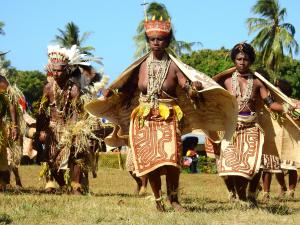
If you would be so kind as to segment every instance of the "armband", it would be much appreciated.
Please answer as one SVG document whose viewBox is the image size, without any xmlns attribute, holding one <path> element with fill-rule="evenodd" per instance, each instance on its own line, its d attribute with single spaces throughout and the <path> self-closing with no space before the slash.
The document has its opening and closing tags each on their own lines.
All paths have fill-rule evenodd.
<svg viewBox="0 0 300 225">
<path fill-rule="evenodd" d="M 283 111 L 283 113 L 288 113 L 290 109 L 290 107 L 287 103 L 283 103 L 282 105 Z"/>
<path fill-rule="evenodd" d="M 270 95 L 268 96 L 267 97 L 263 99 L 264 103 L 269 107 L 273 102 L 274 104 L 274 100 Z"/>
<path fill-rule="evenodd" d="M 184 84 L 184 89 L 189 96 L 189 97 L 193 98 L 198 97 L 198 91 L 191 85 L 189 81 L 186 81 L 185 86 Z"/>
<path fill-rule="evenodd" d="M 192 88 L 190 82 L 187 80 L 184 85 L 183 89 L 187 92 Z"/>
</svg>

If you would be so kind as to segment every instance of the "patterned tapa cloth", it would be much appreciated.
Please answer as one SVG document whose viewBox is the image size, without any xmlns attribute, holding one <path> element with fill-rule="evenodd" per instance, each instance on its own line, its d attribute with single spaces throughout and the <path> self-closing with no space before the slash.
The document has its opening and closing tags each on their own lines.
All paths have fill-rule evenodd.
<svg viewBox="0 0 300 225">
<path fill-rule="evenodd" d="M 239 121 L 232 142 L 225 148 L 220 152 L 220 157 L 218 161 L 218 172 L 220 176 L 236 175 L 246 177 L 244 178 L 250 179 L 259 171 L 261 159 L 263 142 L 264 142 L 264 135 L 261 129 L 255 121 L 255 114 L 250 116 L 239 116 Z"/>
<path fill-rule="evenodd" d="M 298 167 L 299 169 L 300 167 L 299 163 L 294 162 L 296 161 L 288 160 L 281 160 L 281 162 L 280 166 L 282 170 L 293 170 L 297 171 Z"/>
<path fill-rule="evenodd" d="M 266 154 L 263 153 L 262 155 L 261 164 L 260 168 L 265 172 L 276 173 L 282 173 L 280 160 L 279 156 Z"/>
<path fill-rule="evenodd" d="M 219 138 L 213 140 L 218 141 L 224 139 L 229 142 L 234 131 L 235 130 L 237 110 L 237 103 L 235 97 L 233 96 L 209 77 L 203 73 L 199 72 L 183 63 L 169 54 L 170 58 L 190 81 L 201 81 L 203 85 L 204 89 L 198 92 L 201 97 L 194 105 L 187 96 L 184 90 L 178 87 L 176 93 L 178 99 L 177 103 L 184 113 L 183 120 L 182 134 L 190 133 L 194 130 L 201 129 L 205 134 L 209 135 L 220 130 L 222 134 Z M 106 145 L 115 146 L 128 145 L 130 118 L 131 113 L 139 104 L 140 91 L 136 90 L 131 97 L 122 93 L 115 94 L 107 99 L 103 98 L 100 98 L 85 105 L 85 109 L 91 114 L 100 117 L 104 117 L 116 125 L 114 132 L 105 139 Z M 148 57 L 148 53 L 128 67 L 109 88 L 114 89 L 119 89 L 124 86 L 137 71 L 142 62 Z M 128 104 L 128 99 L 131 99 L 130 104 Z"/>
<path fill-rule="evenodd" d="M 134 166 L 134 173 L 138 176 L 142 176 L 162 166 L 167 165 L 178 167 L 180 167 L 181 133 L 179 127 L 179 123 L 176 114 L 173 109 L 173 105 L 168 105 L 170 111 L 170 115 L 166 120 L 159 115 L 155 115 L 151 112 L 145 119 L 142 124 L 138 116 L 138 110 L 135 110 L 131 116 L 131 121 L 129 134 Z"/>
</svg>

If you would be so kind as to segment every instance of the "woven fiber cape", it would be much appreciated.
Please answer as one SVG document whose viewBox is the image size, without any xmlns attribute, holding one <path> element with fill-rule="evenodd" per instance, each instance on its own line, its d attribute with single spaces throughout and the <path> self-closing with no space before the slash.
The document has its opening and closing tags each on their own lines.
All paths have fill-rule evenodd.
<svg viewBox="0 0 300 225">
<path fill-rule="evenodd" d="M 281 160 L 290 160 L 295 161 L 298 165 L 300 162 L 300 120 L 294 120 L 288 115 L 284 115 L 276 118 L 274 113 L 269 112 L 264 105 L 263 101 L 261 100 L 257 108 L 258 122 L 264 131 L 264 139 L 263 152 L 268 154 L 275 155 L 279 155 Z M 267 80 L 263 76 L 256 72 L 254 72 L 255 77 L 261 80 L 264 84 L 269 90 L 271 95 L 275 100 L 275 102 L 292 104 L 292 100 L 284 94 L 277 88 Z M 213 77 L 214 80 L 218 82 L 221 79 L 231 75 L 236 69 L 234 67 L 220 73 Z"/>
<path fill-rule="evenodd" d="M 230 141 L 236 125 L 238 109 L 236 98 L 205 74 L 195 70 L 182 62 L 178 59 L 169 54 L 170 58 L 190 81 L 201 81 L 204 88 L 203 90 L 199 91 L 200 99 L 195 106 L 187 96 L 185 92 L 182 88 L 178 87 L 176 91 L 178 99 L 178 103 L 184 114 L 183 119 L 184 128 L 183 126 L 182 134 L 188 133 L 200 129 L 214 140 L 219 142 L 222 138 L 226 141 Z M 125 100 L 122 93 L 118 93 L 106 99 L 102 97 L 85 105 L 85 109 L 91 114 L 98 117 L 104 117 L 116 125 L 116 126 L 112 134 L 105 139 L 106 144 L 114 146 L 128 145 L 128 140 L 130 117 L 132 110 L 139 105 L 139 101 L 140 91 L 136 90 L 132 96 L 130 105 L 126 104 L 128 97 Z M 111 84 L 109 88 L 114 89 L 118 89 L 128 82 L 130 77 L 137 72 L 142 62 L 148 57 L 149 53 L 148 54 L 140 58 L 131 65 Z M 216 134 L 217 130 L 220 135 L 212 137 L 211 134 Z"/>
</svg>

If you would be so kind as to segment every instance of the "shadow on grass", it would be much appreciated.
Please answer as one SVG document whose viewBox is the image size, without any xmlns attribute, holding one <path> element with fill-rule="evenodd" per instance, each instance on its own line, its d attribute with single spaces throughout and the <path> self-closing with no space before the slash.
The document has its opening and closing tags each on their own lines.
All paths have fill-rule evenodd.
<svg viewBox="0 0 300 225">
<path fill-rule="evenodd" d="M 46 194 L 59 195 L 65 194 L 67 193 L 61 190 L 57 190 L 53 192 L 49 193 L 45 191 L 45 189 L 27 188 L 19 188 L 17 189 L 6 189 L 6 190 L 1 192 L 2 194 L 15 195 L 29 194 L 36 195 Z"/>
<path fill-rule="evenodd" d="M 291 215 L 296 213 L 300 211 L 300 208 L 295 209 L 290 207 L 285 204 L 279 203 L 279 202 L 272 204 L 259 204 L 257 207 L 250 204 L 251 205 L 245 206 L 240 205 L 237 203 L 230 203 L 226 201 L 222 201 L 212 200 L 208 198 L 183 198 L 182 201 L 186 210 L 192 212 L 196 212 L 213 213 L 222 211 L 224 212 L 232 210 L 238 210 L 242 211 L 249 210 L 260 210 L 265 211 L 268 213 L 276 215 Z M 290 201 L 296 202 L 300 201 L 295 199 L 293 200 L 288 200 Z"/>
<path fill-rule="evenodd" d="M 182 200 L 182 204 L 183 202 L 185 206 L 184 206 L 187 211 L 192 212 L 200 212 L 211 213 L 221 211 L 229 211 L 233 209 L 234 208 L 232 204 L 230 204 L 227 202 L 214 200 L 207 198 L 185 198 L 183 199 Z"/>
<path fill-rule="evenodd" d="M 12 219 L 8 214 L 4 213 L 0 213 L 0 224 L 10 224 L 14 221 Z"/>
<path fill-rule="evenodd" d="M 195 197 L 197 198 L 183 198 L 182 201 L 183 202 L 187 204 L 198 202 L 196 203 L 228 203 L 228 201 L 220 201 L 214 200 L 207 198 L 199 198 Z"/>
<path fill-rule="evenodd" d="M 5 191 L 1 192 L 0 193 L 10 195 L 21 195 L 25 194 L 38 195 L 72 195 L 71 193 L 65 190 L 59 189 L 56 190 L 50 193 L 48 191 L 47 193 L 45 189 L 39 189 L 28 187 L 30 188 L 23 188 L 13 189 L 15 188 L 6 189 Z M 132 198 L 136 197 L 137 198 L 141 198 L 146 196 L 138 196 L 133 194 L 123 193 L 118 193 L 120 192 L 114 193 L 96 193 L 90 192 L 90 193 L 82 195 L 83 196 L 103 197 L 115 196 L 119 197 Z"/>
<path fill-rule="evenodd" d="M 135 194 L 122 193 L 116 192 L 118 193 L 91 193 L 92 196 L 97 197 L 105 197 L 114 196 L 121 197 L 130 198 L 128 197 L 133 198 L 139 198 L 142 196 L 133 195 Z"/>
<path fill-rule="evenodd" d="M 259 207 L 260 209 L 265 211 L 271 214 L 280 215 L 291 215 L 297 213 L 295 212 L 299 212 L 300 209 L 293 209 L 284 204 L 266 204 L 268 205 L 263 205 Z"/>
</svg>

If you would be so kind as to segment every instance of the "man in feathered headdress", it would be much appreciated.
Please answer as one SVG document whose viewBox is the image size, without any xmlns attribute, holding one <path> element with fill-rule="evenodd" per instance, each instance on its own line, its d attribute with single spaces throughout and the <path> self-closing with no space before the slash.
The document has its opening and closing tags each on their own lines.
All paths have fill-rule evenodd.
<svg viewBox="0 0 300 225">
<path fill-rule="evenodd" d="M 201 129 L 216 141 L 223 139 L 229 140 L 234 130 L 236 119 L 235 115 L 237 108 L 235 99 L 225 90 L 206 75 L 184 64 L 166 51 L 172 38 L 172 32 L 170 19 L 164 18 L 150 20 L 146 19 L 144 23 L 147 41 L 150 47 L 150 52 L 129 66 L 109 88 L 104 93 L 104 97 L 85 106 L 85 109 L 93 115 L 105 117 L 116 125 L 114 132 L 104 140 L 111 146 L 130 145 L 134 167 L 134 172 L 138 177 L 147 175 L 156 200 L 156 206 L 159 211 L 165 210 L 161 193 L 161 175 L 166 174 L 168 200 L 174 209 L 180 211 L 184 210 L 179 203 L 178 190 L 181 159 L 181 134 L 190 132 L 197 129 Z M 217 135 L 216 131 L 220 131 L 220 135 Z"/>
<path fill-rule="evenodd" d="M 72 187 L 73 194 L 81 194 L 88 191 L 88 172 L 92 161 L 89 149 L 91 133 L 90 128 L 85 122 L 87 116 L 83 111 L 82 87 L 81 84 L 82 79 L 80 67 L 90 67 L 90 61 L 95 60 L 81 53 L 75 44 L 71 49 L 62 48 L 59 46 L 48 46 L 48 63 L 46 67 L 48 78 L 48 82 L 45 86 L 39 110 L 39 115 L 37 119 L 37 129 L 36 136 L 45 146 L 46 156 L 42 165 L 42 169 L 41 176 L 45 176 L 47 181 L 46 186 L 46 191 L 52 192 L 56 189 L 55 180 L 61 187 L 64 186 Z"/>
<path fill-rule="evenodd" d="M 236 193 L 241 201 L 247 201 L 246 190 L 249 180 L 251 180 L 249 190 L 248 197 L 251 202 L 256 204 L 256 188 L 260 177 L 259 172 L 263 150 L 263 148 L 265 153 L 275 151 L 280 152 L 288 147 L 290 152 L 298 145 L 300 140 L 299 131 L 293 132 L 294 138 L 289 137 L 289 143 L 286 143 L 287 139 L 283 137 L 283 132 L 276 133 L 280 126 L 291 130 L 293 126 L 291 123 L 287 124 L 276 125 L 272 124 L 272 120 L 269 112 L 264 109 L 263 104 L 272 111 L 282 113 L 287 117 L 294 112 L 296 105 L 294 104 L 280 92 L 262 76 L 259 73 L 250 71 L 250 67 L 255 60 L 255 52 L 252 46 L 246 43 L 237 43 L 231 51 L 231 58 L 235 65 L 235 67 L 227 70 L 217 75 L 213 78 L 233 95 L 237 100 L 239 108 L 238 118 L 238 122 L 234 136 L 230 144 L 220 145 L 221 149 L 217 149 L 215 144 L 211 142 L 207 138 L 207 152 L 218 155 L 218 171 L 219 175 L 225 178 L 225 182 L 231 197 L 235 198 Z M 270 163 L 275 163 L 274 159 L 270 157 L 263 157 Z M 286 139 L 279 141 L 279 137 Z"/>
</svg>

